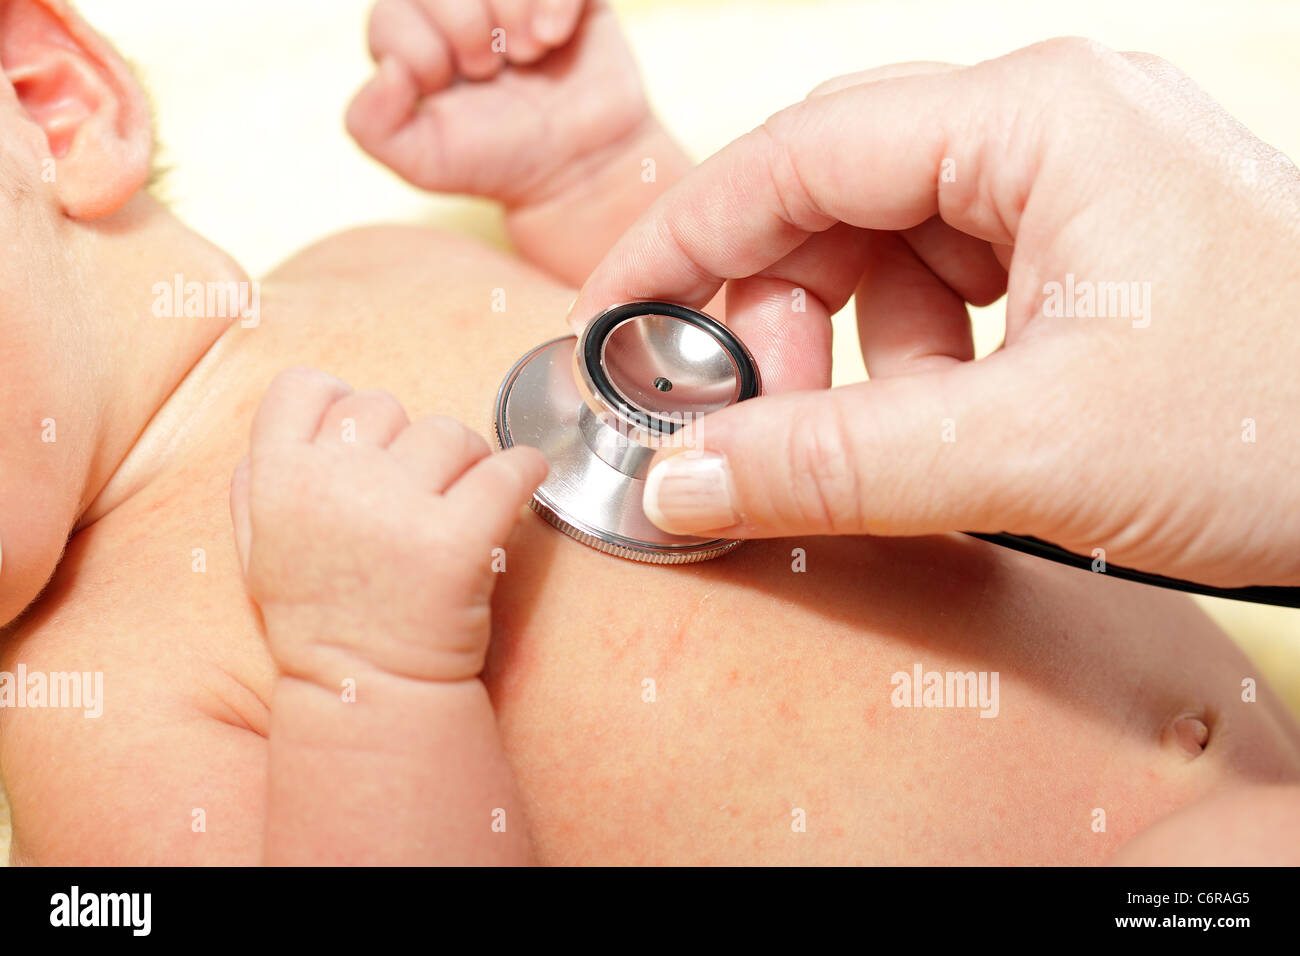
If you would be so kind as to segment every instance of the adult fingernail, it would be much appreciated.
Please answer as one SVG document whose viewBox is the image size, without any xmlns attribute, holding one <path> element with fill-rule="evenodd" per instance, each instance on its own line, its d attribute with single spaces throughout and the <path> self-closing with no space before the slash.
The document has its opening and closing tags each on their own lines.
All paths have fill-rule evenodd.
<svg viewBox="0 0 1300 956">
<path fill-rule="evenodd" d="M 643 508 L 650 521 L 663 530 L 677 534 L 689 534 L 730 527 L 740 520 L 735 506 L 736 496 L 730 468 L 725 456 L 712 452 L 686 452 L 674 456 L 655 466 L 648 475 L 643 496 Z"/>
</svg>

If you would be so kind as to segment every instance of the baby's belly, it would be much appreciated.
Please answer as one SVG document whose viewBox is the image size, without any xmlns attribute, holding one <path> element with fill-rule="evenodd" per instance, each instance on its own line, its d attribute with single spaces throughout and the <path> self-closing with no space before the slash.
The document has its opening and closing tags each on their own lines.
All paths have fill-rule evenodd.
<svg viewBox="0 0 1300 956">
<path fill-rule="evenodd" d="M 494 638 L 486 678 L 525 798 L 540 858 L 547 862 L 1058 862 L 1103 860 L 1131 834 L 1230 776 L 1267 778 L 1296 774 L 1293 747 L 1272 703 L 1246 705 L 1237 696 L 1247 663 L 1187 600 L 1037 561 L 968 539 L 753 541 L 725 559 L 686 568 L 643 567 L 589 551 L 527 514 L 511 544 L 494 599 Z M 93 528 L 64 597 L 74 609 L 80 594 L 94 607 L 96 627 L 147 648 L 179 643 L 268 700 L 274 671 L 243 592 L 224 503 L 228 475 L 243 452 L 253 408 L 273 374 L 292 363 L 319 366 L 357 385 L 392 390 L 414 415 L 451 414 L 486 432 L 495 388 L 518 354 L 556 334 L 572 294 L 499 253 L 428 234 L 397 230 L 336 239 L 308 253 L 266 284 L 262 327 L 227 345 L 181 459 L 168 475 Z M 1211 727 L 1205 752 L 1189 753 L 1170 727 L 1193 714 Z M 144 597 L 171 594 L 170 612 L 140 611 Z M 197 541 L 207 548 L 203 578 L 185 560 Z"/>
<path fill-rule="evenodd" d="M 757 542 L 710 567 L 641 569 L 584 550 L 531 521 L 497 605 L 499 624 L 488 675 L 512 757 L 531 803 L 540 849 L 547 860 L 651 862 L 1053 862 L 1106 860 L 1128 836 L 1230 777 L 1294 779 L 1295 751 L 1275 713 L 1237 696 L 1250 667 L 1189 601 L 956 539 Z M 1177 730 L 1195 720 L 1210 728 L 1203 752 Z M 793 570 L 792 548 L 805 550 L 808 570 Z"/>
</svg>

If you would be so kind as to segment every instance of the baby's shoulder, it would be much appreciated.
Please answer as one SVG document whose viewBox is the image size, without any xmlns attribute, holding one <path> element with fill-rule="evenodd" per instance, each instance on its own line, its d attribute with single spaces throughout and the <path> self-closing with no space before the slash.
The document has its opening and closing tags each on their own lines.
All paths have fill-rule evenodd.
<svg viewBox="0 0 1300 956">
<path fill-rule="evenodd" d="M 352 228 L 323 238 L 297 252 L 264 278 L 267 283 L 308 279 L 314 281 L 332 278 L 370 281 L 387 274 L 398 274 L 408 280 L 442 261 L 465 262 L 468 258 L 496 262 L 517 262 L 509 252 L 504 235 L 496 224 L 474 220 L 464 231 L 399 224 L 374 225 Z"/>
</svg>

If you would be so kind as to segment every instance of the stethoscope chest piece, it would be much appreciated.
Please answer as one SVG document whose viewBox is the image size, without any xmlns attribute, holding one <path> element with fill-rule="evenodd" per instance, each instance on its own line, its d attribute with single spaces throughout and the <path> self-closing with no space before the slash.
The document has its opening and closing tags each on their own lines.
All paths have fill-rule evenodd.
<svg viewBox="0 0 1300 956">
<path fill-rule="evenodd" d="M 518 444 L 539 448 L 551 469 L 531 501 L 533 509 L 555 527 L 584 544 L 615 556 L 648 563 L 681 564 L 711 559 L 735 548 L 740 541 L 672 535 L 647 520 L 641 502 L 650 461 L 660 447 L 680 447 L 695 432 L 689 427 L 702 416 L 761 394 L 757 365 L 744 345 L 726 326 L 703 313 L 667 302 L 639 302 L 612 307 L 591 321 L 580 336 L 557 339 L 533 349 L 514 365 L 499 390 L 494 419 L 496 438 L 502 449 Z"/>
</svg>

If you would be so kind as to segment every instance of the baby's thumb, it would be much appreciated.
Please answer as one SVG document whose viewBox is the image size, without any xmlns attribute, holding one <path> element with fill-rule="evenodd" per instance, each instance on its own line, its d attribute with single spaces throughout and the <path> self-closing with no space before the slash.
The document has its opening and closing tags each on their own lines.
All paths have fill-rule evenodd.
<svg viewBox="0 0 1300 956">
<path fill-rule="evenodd" d="M 1000 364 L 988 359 L 934 373 L 881 380 L 838 389 L 760 397 L 699 420 L 681 449 L 661 451 L 647 478 L 643 508 L 652 522 L 671 533 L 734 537 L 765 537 L 810 534 L 915 535 L 956 531 L 1040 531 L 1032 517 L 1047 494 L 1059 449 L 1035 448 L 1033 454 L 1016 453 L 1016 439 L 1030 440 L 1025 419 L 1051 404 L 1033 401 L 1030 383 L 1006 380 L 1011 366 L 1001 368 L 1002 376 L 980 366 Z"/>
<path fill-rule="evenodd" d="M 519 519 L 521 510 L 529 503 L 534 492 L 546 476 L 548 468 L 545 458 L 538 450 L 525 446 L 516 446 L 504 451 L 489 455 L 473 466 L 445 495 L 453 503 L 467 539 L 487 543 L 493 548 L 504 547 Z"/>
</svg>

